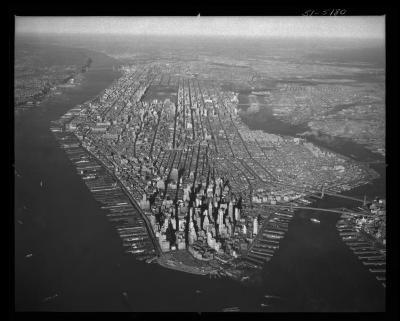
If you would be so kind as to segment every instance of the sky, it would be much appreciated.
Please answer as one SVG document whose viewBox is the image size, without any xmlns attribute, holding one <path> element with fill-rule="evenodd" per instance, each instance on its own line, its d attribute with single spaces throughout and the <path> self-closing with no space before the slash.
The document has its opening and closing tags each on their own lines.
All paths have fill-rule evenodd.
<svg viewBox="0 0 400 321">
<path fill-rule="evenodd" d="M 124 34 L 141 35 L 212 36 L 239 36 L 262 37 L 301 37 L 310 38 L 314 37 L 333 38 L 360 38 L 385 39 L 385 16 L 343 16 L 321 17 L 314 16 L 286 17 L 201 17 L 16 17 L 16 23 L 15 30 L 17 34 L 24 33 L 75 33 L 98 34 Z"/>
</svg>

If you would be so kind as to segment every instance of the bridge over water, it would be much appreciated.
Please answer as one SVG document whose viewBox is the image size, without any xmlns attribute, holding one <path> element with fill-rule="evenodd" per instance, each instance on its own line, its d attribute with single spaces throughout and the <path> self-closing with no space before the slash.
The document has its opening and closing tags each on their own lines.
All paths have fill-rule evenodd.
<svg viewBox="0 0 400 321">
<path fill-rule="evenodd" d="M 321 208 L 302 206 L 282 205 L 263 204 L 263 206 L 268 207 L 273 207 L 284 208 L 293 210 L 297 209 L 312 210 L 320 211 L 337 213 L 342 214 L 361 215 L 371 215 L 370 213 L 366 212 L 353 212 L 348 210 L 332 209 Z"/>
<path fill-rule="evenodd" d="M 315 196 L 321 198 L 323 198 L 325 194 L 334 197 L 342 198 L 351 200 L 363 203 L 364 207 L 369 201 L 368 202 L 367 198 L 365 194 L 363 199 L 361 199 L 356 197 L 348 196 L 331 191 L 327 190 L 326 191 L 326 187 L 322 187 L 321 190 L 315 188 L 311 189 L 309 189 L 299 186 L 285 183 L 277 181 L 274 181 L 273 184 L 275 184 L 283 186 L 292 188 L 294 190 L 304 193 L 309 193 L 309 195 Z M 269 183 L 263 180 L 261 180 L 267 183 Z M 322 196 L 317 196 L 319 194 Z"/>
<path fill-rule="evenodd" d="M 335 197 L 347 199 L 356 201 L 364 204 L 368 201 L 367 200 L 365 196 L 364 199 L 361 199 L 354 197 L 336 193 L 327 191 L 322 191 L 321 194 L 321 198 L 325 195 L 323 194 L 329 195 Z"/>
</svg>

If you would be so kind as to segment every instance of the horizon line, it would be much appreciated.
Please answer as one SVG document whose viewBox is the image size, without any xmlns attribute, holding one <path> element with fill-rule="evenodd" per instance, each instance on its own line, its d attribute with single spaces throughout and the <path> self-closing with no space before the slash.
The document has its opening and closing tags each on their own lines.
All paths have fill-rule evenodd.
<svg viewBox="0 0 400 321">
<path fill-rule="evenodd" d="M 134 36 L 153 37 L 151 36 L 160 37 L 174 37 L 181 38 L 186 37 L 209 38 L 248 38 L 252 39 L 256 38 L 285 39 L 307 39 L 311 40 L 316 39 L 324 39 L 328 40 L 335 39 L 342 39 L 340 40 L 348 39 L 355 40 L 353 39 L 368 40 L 385 40 L 385 34 L 383 37 L 359 36 L 326 36 L 292 35 L 281 36 L 275 35 L 262 35 L 258 34 L 252 35 L 239 35 L 203 34 L 196 34 L 192 33 L 182 34 L 173 34 L 151 33 L 143 33 L 111 32 L 55 32 L 47 31 L 43 32 L 29 31 L 15 31 L 15 36 L 20 35 L 28 35 L 32 36 L 35 35 L 39 36 L 42 35 L 49 35 L 60 36 L 64 35 L 83 36 L 91 35 L 94 36 Z"/>
</svg>

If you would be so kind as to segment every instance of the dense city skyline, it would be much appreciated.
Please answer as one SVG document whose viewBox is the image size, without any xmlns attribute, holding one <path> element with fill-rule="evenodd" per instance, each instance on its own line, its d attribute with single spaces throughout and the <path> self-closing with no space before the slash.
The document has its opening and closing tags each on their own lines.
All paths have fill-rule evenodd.
<svg viewBox="0 0 400 321">
<path fill-rule="evenodd" d="M 14 83 L 15 149 L 14 157 L 15 311 L 245 312 L 386 312 L 386 70 L 391 70 L 385 59 L 385 17 L 15 17 Z"/>
</svg>

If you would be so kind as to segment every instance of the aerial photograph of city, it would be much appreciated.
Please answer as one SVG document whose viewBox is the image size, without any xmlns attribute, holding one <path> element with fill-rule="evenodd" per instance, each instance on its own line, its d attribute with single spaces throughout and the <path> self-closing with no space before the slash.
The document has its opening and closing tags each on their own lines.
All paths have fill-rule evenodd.
<svg viewBox="0 0 400 321">
<path fill-rule="evenodd" d="M 324 15 L 310 12 L 297 16 L 15 16 L 13 109 L 14 119 L 14 311 L 103 312 L 386 312 L 386 115 L 385 16 L 348 16 L 345 9 L 326 9 Z"/>
</svg>

